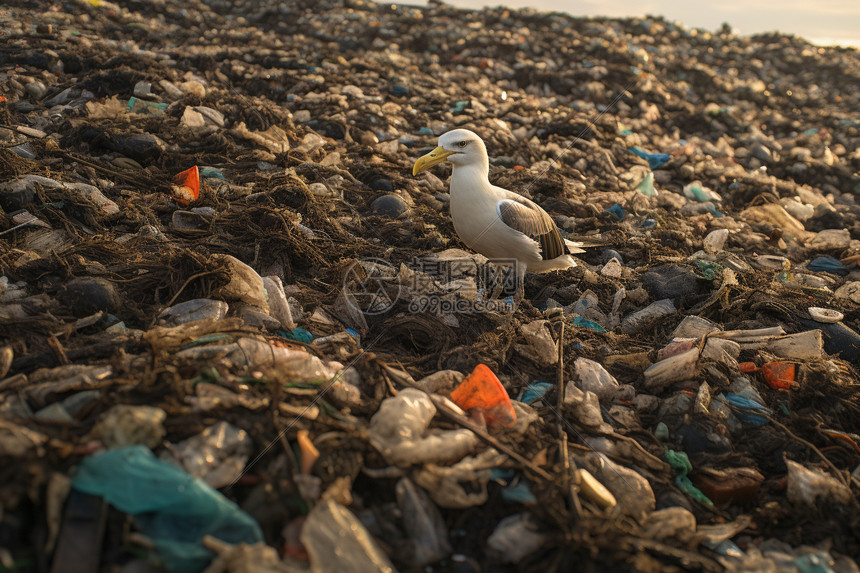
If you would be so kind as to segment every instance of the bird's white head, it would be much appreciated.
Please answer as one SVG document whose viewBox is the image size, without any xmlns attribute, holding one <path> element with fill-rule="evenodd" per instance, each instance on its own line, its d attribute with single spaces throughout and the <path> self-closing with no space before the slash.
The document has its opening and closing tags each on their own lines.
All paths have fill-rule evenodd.
<svg viewBox="0 0 860 573">
<path fill-rule="evenodd" d="M 488 158 L 485 145 L 481 138 L 473 132 L 465 129 L 455 129 L 444 134 L 438 139 L 439 146 L 429 153 L 418 159 L 413 168 L 413 176 L 447 160 L 456 166 L 474 165 L 482 167 L 485 171 L 488 167 Z"/>
</svg>

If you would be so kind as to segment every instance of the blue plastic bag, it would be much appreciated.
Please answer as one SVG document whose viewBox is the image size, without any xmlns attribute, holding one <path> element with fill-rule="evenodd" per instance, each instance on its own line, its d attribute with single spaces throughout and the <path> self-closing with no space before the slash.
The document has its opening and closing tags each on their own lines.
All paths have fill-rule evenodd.
<svg viewBox="0 0 860 573">
<path fill-rule="evenodd" d="M 132 515 L 136 524 L 144 534 L 153 540 L 164 566 L 172 573 L 197 573 L 205 568 L 215 556 L 200 541 L 207 534 L 233 544 L 243 542 L 251 544 L 263 541 L 262 531 L 256 521 L 217 491 L 202 481 L 171 465 L 156 458 L 149 449 L 139 444 L 108 451 L 85 459 L 72 480 L 72 487 L 79 491 L 102 497 L 120 511 Z"/>
</svg>

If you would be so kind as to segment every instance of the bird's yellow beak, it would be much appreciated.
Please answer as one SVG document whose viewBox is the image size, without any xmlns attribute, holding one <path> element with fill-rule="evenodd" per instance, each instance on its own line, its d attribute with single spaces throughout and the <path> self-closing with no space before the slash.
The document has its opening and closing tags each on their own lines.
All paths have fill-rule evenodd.
<svg viewBox="0 0 860 573">
<path fill-rule="evenodd" d="M 443 146 L 439 146 L 429 153 L 419 158 L 416 162 L 413 168 L 413 176 L 430 168 L 446 160 L 451 155 L 458 153 L 455 151 L 446 150 Z"/>
</svg>

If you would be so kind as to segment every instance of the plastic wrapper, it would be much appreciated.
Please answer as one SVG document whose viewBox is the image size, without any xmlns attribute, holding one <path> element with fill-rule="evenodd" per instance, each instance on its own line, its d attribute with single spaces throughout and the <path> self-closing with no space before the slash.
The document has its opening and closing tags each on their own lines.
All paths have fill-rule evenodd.
<svg viewBox="0 0 860 573">
<path fill-rule="evenodd" d="M 216 489 L 230 484 L 239 478 L 251 454 L 252 440 L 245 431 L 226 422 L 222 421 L 206 428 L 203 432 L 176 444 L 169 444 L 161 456 L 161 460 L 168 461 Z"/>
<path fill-rule="evenodd" d="M 263 541 L 262 532 L 255 521 L 210 486 L 167 463 L 158 460 L 147 447 L 136 445 L 113 450 L 84 459 L 72 481 L 72 487 L 79 491 L 102 497 L 117 509 L 134 517 L 135 522 L 142 532 L 153 540 L 161 560 L 170 573 L 197 573 L 211 561 L 214 555 L 200 544 L 204 534 L 232 543 L 254 543 Z"/>
</svg>

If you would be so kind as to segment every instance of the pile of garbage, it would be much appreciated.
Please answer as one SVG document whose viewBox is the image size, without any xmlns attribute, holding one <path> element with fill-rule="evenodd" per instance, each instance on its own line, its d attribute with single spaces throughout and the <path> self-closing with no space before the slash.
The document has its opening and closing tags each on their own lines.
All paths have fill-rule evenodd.
<svg viewBox="0 0 860 573">
<path fill-rule="evenodd" d="M 8 0 L 0 10 L 0 374 L 0 566 L 5 571 L 285 571 L 545 571 L 556 570 L 860 572 L 860 376 L 860 54 L 854 49 L 816 47 L 797 37 L 689 29 L 663 19 L 584 19 L 529 10 L 466 10 L 440 3 L 419 7 L 361 1 Z M 577 268 L 526 278 L 524 301 L 515 304 L 508 273 L 462 245 L 450 221 L 444 168 L 411 177 L 412 163 L 455 126 L 474 130 L 488 144 L 491 182 L 529 197 L 550 212 L 565 237 L 581 244 Z"/>
</svg>

